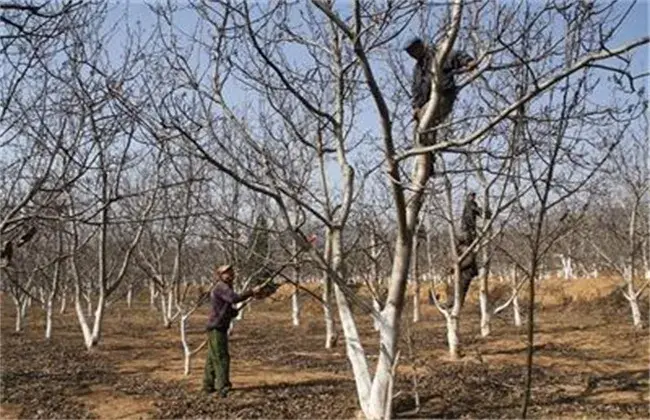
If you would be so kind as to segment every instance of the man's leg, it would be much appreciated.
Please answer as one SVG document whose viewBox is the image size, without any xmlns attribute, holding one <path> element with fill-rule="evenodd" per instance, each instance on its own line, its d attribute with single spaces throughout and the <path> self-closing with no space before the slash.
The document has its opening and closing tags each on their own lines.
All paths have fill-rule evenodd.
<svg viewBox="0 0 650 420">
<path fill-rule="evenodd" d="M 208 352 L 205 364 L 204 373 L 203 386 L 203 390 L 210 393 L 215 391 L 215 367 L 217 363 L 217 353 L 216 348 L 217 344 L 216 339 L 215 330 L 208 331 Z"/>
<path fill-rule="evenodd" d="M 225 397 L 232 386 L 230 382 L 230 359 L 228 347 L 228 336 L 227 332 L 216 331 L 216 354 L 217 362 L 215 365 L 216 387 L 219 391 L 222 397 Z"/>
<path fill-rule="evenodd" d="M 478 275 L 478 268 L 474 252 L 471 252 L 467 257 L 467 262 L 461 265 L 461 283 L 460 298 L 461 306 L 463 305 L 469 288 L 472 280 Z"/>
</svg>

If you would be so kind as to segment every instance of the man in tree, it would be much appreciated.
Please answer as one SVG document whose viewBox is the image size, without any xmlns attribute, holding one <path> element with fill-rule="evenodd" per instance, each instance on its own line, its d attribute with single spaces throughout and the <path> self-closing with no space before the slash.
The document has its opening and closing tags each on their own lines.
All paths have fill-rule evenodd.
<svg viewBox="0 0 650 420">
<path fill-rule="evenodd" d="M 467 197 L 465 202 L 461 219 L 461 227 L 458 242 L 457 250 L 459 256 L 463 254 L 477 237 L 476 229 L 477 223 L 476 219 L 480 216 L 486 219 L 491 217 L 491 213 L 488 209 L 484 214 L 476 202 L 476 193 L 470 192 Z M 478 268 L 476 260 L 476 253 L 472 251 L 460 262 L 461 303 L 463 303 L 471 282 L 478 274 Z"/>
<path fill-rule="evenodd" d="M 451 51 L 442 67 L 437 90 L 440 98 L 438 106 L 430 122 L 419 137 L 419 144 L 425 146 L 433 145 L 436 141 L 436 130 L 430 131 L 444 121 L 452 111 L 458 91 L 454 78 L 455 74 L 469 71 L 476 67 L 476 63 L 472 56 L 462 51 Z M 425 111 L 431 96 L 432 74 L 431 68 L 436 52 L 435 46 L 426 44 L 421 38 L 415 38 L 408 43 L 404 50 L 416 61 L 413 71 L 412 84 L 412 103 L 413 117 L 416 122 L 416 133 L 419 122 Z M 433 154 L 431 160 L 433 165 Z"/>
<path fill-rule="evenodd" d="M 229 265 L 224 265 L 216 268 L 216 283 L 210 293 L 211 308 L 207 325 L 208 337 L 208 355 L 206 361 L 204 375 L 203 390 L 208 393 L 218 391 L 221 397 L 226 397 L 232 386 L 230 379 L 230 357 L 228 347 L 228 331 L 232 319 L 236 316 L 237 311 L 232 305 L 254 297 L 262 297 L 262 286 L 258 286 L 239 295 L 232 288 L 235 275 L 233 267 Z"/>
</svg>

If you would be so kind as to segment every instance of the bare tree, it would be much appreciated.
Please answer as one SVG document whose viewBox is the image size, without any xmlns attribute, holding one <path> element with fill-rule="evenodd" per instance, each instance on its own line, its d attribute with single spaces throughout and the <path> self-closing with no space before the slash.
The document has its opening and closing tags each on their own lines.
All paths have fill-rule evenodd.
<svg viewBox="0 0 650 420">
<path fill-rule="evenodd" d="M 394 154 L 393 135 L 391 131 L 391 117 L 367 54 L 361 34 L 363 27 L 363 16 L 369 8 L 357 1 L 354 6 L 351 25 L 327 4 L 316 2 L 319 8 L 347 35 L 362 66 L 367 83 L 377 105 L 385 148 L 389 176 L 394 190 L 398 224 L 398 238 L 396 242 L 394 264 L 387 302 L 382 314 L 383 325 L 380 334 L 380 355 L 376 373 L 372 381 L 366 365 L 357 357 L 349 354 L 357 382 L 360 403 L 365 415 L 372 418 L 384 417 L 390 410 L 390 396 L 387 391 L 391 382 L 391 369 L 396 359 L 398 325 L 403 307 L 406 275 L 408 271 L 413 235 L 422 201 L 424 186 L 429 177 L 429 154 L 422 153 L 442 150 L 452 147 L 462 147 L 478 140 L 516 109 L 564 79 L 584 68 L 595 61 L 624 53 L 638 46 L 648 42 L 647 38 L 636 41 L 619 49 L 600 49 L 610 39 L 600 39 L 596 49 L 579 51 L 580 56 L 561 67 L 546 72 L 540 67 L 535 73 L 535 79 L 531 89 L 523 96 L 505 107 L 486 123 L 462 139 L 444 141 L 432 146 L 420 147 L 401 155 L 405 157 L 418 154 L 416 170 L 411 188 L 412 196 L 406 199 Z M 432 70 L 439 69 L 454 44 L 461 23 L 462 3 L 456 2 L 452 4 L 446 39 L 440 44 Z M 420 127 L 426 127 L 437 106 L 439 96 L 434 94 L 420 123 Z M 537 60 L 531 59 L 521 64 L 530 67 L 535 66 Z M 436 72 L 434 71 L 432 91 L 436 93 Z M 548 12 L 553 7 L 544 6 L 542 14 Z M 497 34 L 504 30 L 501 26 L 497 26 Z M 542 57 L 549 57 L 549 51 L 545 51 Z M 496 25 L 504 25 L 504 21 L 498 21 Z M 545 173 L 547 180 L 549 173 L 553 174 L 552 170 Z M 547 36 L 552 36 L 552 32 L 547 32 Z M 488 52 L 490 47 L 481 50 Z M 498 41 L 504 41 L 497 35 Z"/>
<path fill-rule="evenodd" d="M 621 47 L 610 46 L 612 34 L 621 23 L 606 6 L 588 12 L 590 27 L 599 28 L 585 37 L 571 21 L 570 39 L 586 38 L 565 62 L 553 60 L 566 52 L 551 19 L 575 9 L 573 5 L 541 4 L 527 16 L 515 5 L 453 2 L 429 30 L 442 35 L 432 66 L 432 96 L 416 131 L 421 132 L 428 126 L 439 107 L 441 70 L 457 40 L 471 46 L 480 66 L 463 80 L 463 87 L 483 83 L 494 89 L 512 78 L 511 69 L 524 69 L 531 75 L 523 95 L 506 94 L 486 116 L 476 107 L 461 123 L 468 126 L 467 133 L 425 147 L 417 142 L 409 148 L 408 124 L 399 124 L 405 117 L 404 90 L 385 67 L 388 46 L 402 42 L 404 30 L 422 9 L 416 3 L 401 1 L 379 4 L 358 0 L 350 7 L 316 0 L 303 7 L 305 24 L 301 29 L 291 20 L 294 9 L 288 1 L 266 6 L 232 1 L 192 3 L 189 10 L 197 16 L 196 25 L 184 33 L 174 26 L 174 4 L 152 6 L 161 22 L 156 28 L 157 40 L 146 60 L 148 65 L 136 79 L 117 78 L 125 87 L 112 90 L 111 105 L 137 123 L 142 133 L 162 145 L 172 143 L 203 161 L 247 191 L 267 197 L 296 242 L 305 241 L 304 232 L 295 225 L 292 212 L 296 206 L 325 231 L 328 259 L 314 249 L 311 256 L 331 279 L 362 412 L 370 419 L 392 416 L 392 384 L 399 353 L 400 327 L 415 235 L 430 173 L 431 156 L 481 143 L 522 106 L 556 87 L 563 87 L 543 97 L 544 104 L 557 105 L 557 96 L 582 99 L 590 91 L 580 84 L 557 85 L 568 78 L 578 81 L 587 68 L 606 58 L 621 57 L 649 40 L 640 38 Z M 353 150 L 358 143 L 368 146 L 359 155 L 373 155 L 373 138 L 381 137 L 385 174 L 395 208 L 395 239 L 387 297 L 380 314 L 347 287 L 345 231 L 364 178 Z M 564 118 L 541 106 L 529 115 L 541 117 L 540 129 L 527 135 L 535 140 L 525 148 L 532 194 L 521 194 L 522 221 L 537 198 L 549 205 L 558 200 L 546 185 L 561 185 L 545 159 L 575 145 L 554 134 L 567 131 L 561 126 L 552 131 L 541 123 Z M 379 325 L 379 357 L 375 371 L 371 372 L 352 312 L 352 304 L 367 308 Z M 359 133 L 358 103 L 374 103 L 378 117 L 370 130 Z M 529 57 L 522 58 L 515 52 L 521 50 L 520 31 L 534 29 L 538 34 Z M 339 171 L 338 181 L 314 181 L 313 166 L 325 171 Z M 412 176 L 405 175 L 404 165 L 416 155 Z M 292 47 L 304 53 L 299 61 L 287 58 Z M 625 71 L 624 65 L 588 71 Z M 231 220 L 240 222 L 247 217 L 238 212 Z M 232 228 L 233 242 L 242 236 Z M 234 200 L 238 211 L 246 205 Z M 564 187 L 575 180 L 563 178 Z M 129 88 L 137 78 L 137 90 Z M 568 188 L 578 189 L 580 182 Z M 526 274 L 535 279 L 535 271 Z"/>
<path fill-rule="evenodd" d="M 644 218 L 644 205 L 650 190 L 648 168 L 647 116 L 644 112 L 639 122 L 620 135 L 624 138 L 613 154 L 613 158 L 609 161 L 603 177 L 599 181 L 603 195 L 600 204 L 590 219 L 591 225 L 582 238 L 590 244 L 603 262 L 620 276 L 624 284 L 623 295 L 630 305 L 632 324 L 637 328 L 644 328 L 638 301 L 640 297 L 650 284 L 650 279 L 646 278 L 637 286 L 638 279 L 643 271 L 642 251 L 644 244 L 643 224 Z"/>
</svg>

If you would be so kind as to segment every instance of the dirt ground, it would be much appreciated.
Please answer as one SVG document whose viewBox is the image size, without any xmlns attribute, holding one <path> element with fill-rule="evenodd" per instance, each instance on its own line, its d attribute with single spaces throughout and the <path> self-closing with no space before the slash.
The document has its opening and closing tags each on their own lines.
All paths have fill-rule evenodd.
<svg viewBox="0 0 650 420">
<path fill-rule="evenodd" d="M 236 326 L 231 341 L 233 391 L 226 400 L 200 393 L 205 348 L 193 360 L 191 374 L 185 378 L 178 326 L 164 329 L 159 315 L 151 310 L 144 293 L 130 310 L 119 302 L 108 309 L 102 343 L 91 352 L 85 351 L 73 309 L 54 319 L 53 338 L 48 342 L 43 338 L 44 314 L 35 307 L 30 311 L 25 332 L 14 333 L 14 308 L 9 298 L 2 296 L 0 418 L 16 418 L 353 418 L 357 410 L 355 387 L 341 338 L 334 350 L 325 350 L 322 312 L 316 302 L 305 299 L 301 327 L 291 327 L 289 295 L 280 293 L 272 300 L 257 303 Z M 635 331 L 630 324 L 627 303 L 595 279 L 559 287 L 551 283 L 540 288 L 540 302 L 538 306 L 531 416 L 537 418 L 563 417 L 572 418 L 649 418 L 649 330 Z M 465 356 L 458 362 L 447 361 L 444 322 L 433 306 L 422 304 L 422 322 L 410 323 L 411 307 L 407 308 L 403 330 L 402 354 L 396 386 L 396 417 L 439 418 L 511 418 L 519 416 L 524 376 L 525 332 L 513 326 L 511 309 L 494 320 L 492 335 L 484 339 L 479 336 L 477 298 L 472 295 L 463 312 L 461 338 Z M 372 363 L 377 358 L 377 337 L 367 316 L 358 315 L 366 351 Z M 199 345 L 205 336 L 202 329 L 206 308 L 192 319 L 190 339 L 192 345 Z M 414 414 L 416 390 L 421 406 Z M 642 306 L 647 318 L 647 299 Z"/>
</svg>

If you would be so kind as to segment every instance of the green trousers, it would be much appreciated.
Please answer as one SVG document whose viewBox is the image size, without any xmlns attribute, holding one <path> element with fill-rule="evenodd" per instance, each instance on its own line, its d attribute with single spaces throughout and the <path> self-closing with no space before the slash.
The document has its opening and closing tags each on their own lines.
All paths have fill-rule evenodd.
<svg viewBox="0 0 650 420">
<path fill-rule="evenodd" d="M 208 333 L 208 354 L 206 360 L 204 374 L 203 389 L 210 392 L 216 390 L 220 391 L 231 386 L 229 374 L 230 372 L 230 357 L 228 349 L 228 333 L 216 330 L 210 330 Z"/>
</svg>

